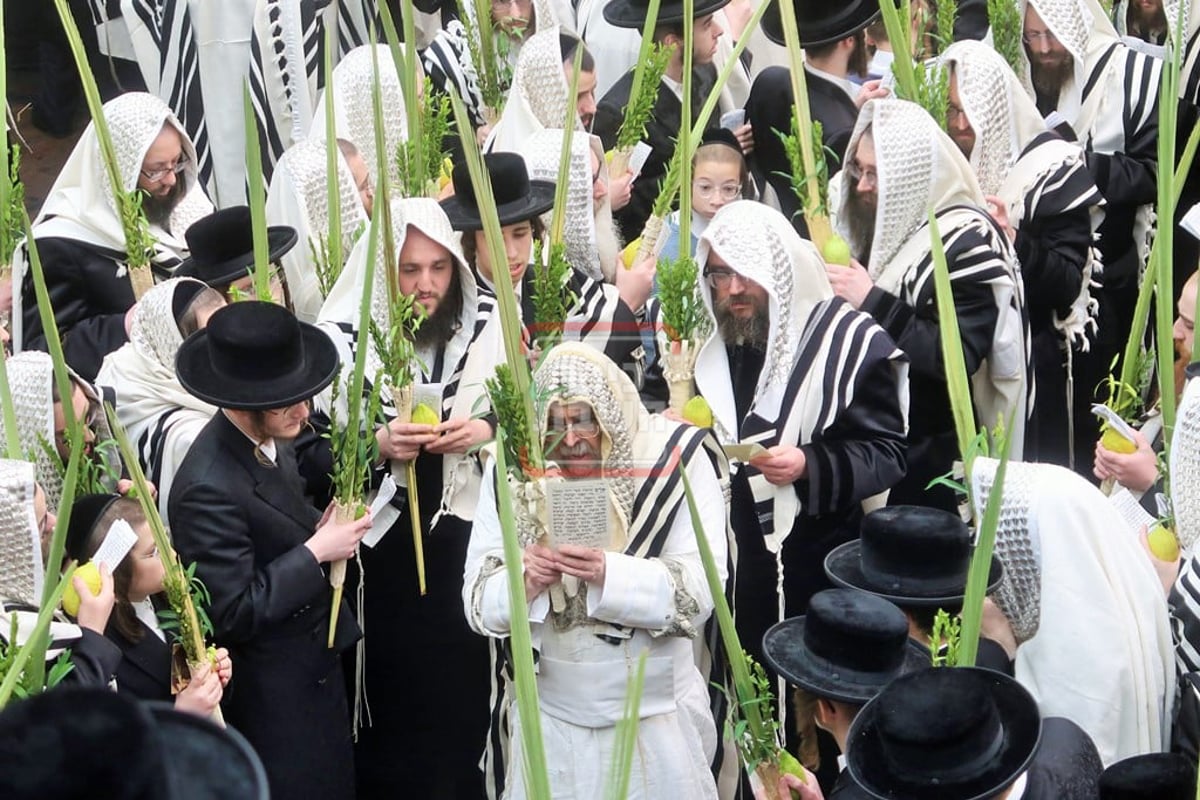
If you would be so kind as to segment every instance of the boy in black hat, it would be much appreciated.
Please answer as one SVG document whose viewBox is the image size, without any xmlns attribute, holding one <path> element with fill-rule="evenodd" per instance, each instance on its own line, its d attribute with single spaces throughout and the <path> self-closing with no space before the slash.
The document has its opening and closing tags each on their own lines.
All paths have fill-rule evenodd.
<svg viewBox="0 0 1200 800">
<path fill-rule="evenodd" d="M 895 677 L 930 666 L 930 655 L 908 638 L 908 627 L 904 614 L 890 602 L 860 591 L 848 589 L 829 589 L 813 595 L 806 615 L 785 620 L 772 627 L 764 636 L 763 649 L 765 660 L 778 674 L 815 698 L 815 723 L 832 735 L 841 753 L 845 753 L 849 728 L 862 707 Z M 864 796 L 843 768 L 829 797 L 845 799 Z"/>
<path fill-rule="evenodd" d="M 658 90 L 653 112 L 646 126 L 644 140 L 653 149 L 633 186 L 629 204 L 613 214 L 625 238 L 632 239 L 642 231 L 674 152 L 682 121 L 683 35 L 683 4 L 677 0 L 665 0 L 659 8 L 654 36 L 655 42 L 674 47 L 674 51 Z M 692 113 L 694 118 L 715 83 L 716 73 L 713 62 L 721 29 L 713 16 L 714 12 L 726 5 L 730 0 L 697 0 L 694 6 L 692 104 Z M 592 133 L 599 136 L 606 150 L 615 146 L 616 136 L 624 118 L 624 108 L 630 103 L 634 70 L 632 68 L 614 84 L 597 105 Z M 648 3 L 644 0 L 612 0 L 603 9 L 605 19 L 615 27 L 641 29 L 645 22 Z M 755 144 L 748 124 L 736 130 L 743 152 L 751 151 Z M 734 109 L 719 108 L 709 121 L 713 127 L 720 114 Z"/>
<path fill-rule="evenodd" d="M 179 381 L 187 391 L 221 409 L 196 439 L 176 475 L 167 505 L 181 561 L 195 564 L 195 573 L 211 594 L 210 614 L 215 638 L 228 646 L 238 666 L 238 682 L 224 704 L 227 721 L 247 738 L 264 762 L 273 797 L 354 798 L 354 775 L 349 712 L 339 655 L 361 636 L 349 607 L 342 602 L 333 648 L 325 646 L 331 615 L 331 592 L 323 564 L 352 557 L 371 523 L 370 514 L 350 523 L 336 523 L 309 505 L 290 443 L 308 422 L 310 399 L 333 380 L 339 366 L 336 348 L 326 334 L 273 303 L 249 301 L 221 308 L 180 347 L 176 362 Z"/>
<path fill-rule="evenodd" d="M 197 221 L 184 233 L 191 255 L 175 270 L 174 277 L 192 277 L 225 294 L 228 301 L 233 302 L 253 296 L 254 247 L 251 212 L 248 206 L 234 206 L 217 211 Z M 279 260 L 296 245 L 298 234 L 293 227 L 280 225 L 267 227 L 268 259 L 272 266 L 271 290 L 274 301 L 291 307 Z"/>
<path fill-rule="evenodd" d="M 854 781 L 872 797 L 895 800 L 1095 800 L 1102 766 L 1094 744 L 1078 726 L 1064 718 L 1041 719 L 1035 698 L 1015 680 L 992 670 L 959 667 L 922 669 L 895 679 L 861 710 L 848 732 L 847 768 Z"/>
</svg>

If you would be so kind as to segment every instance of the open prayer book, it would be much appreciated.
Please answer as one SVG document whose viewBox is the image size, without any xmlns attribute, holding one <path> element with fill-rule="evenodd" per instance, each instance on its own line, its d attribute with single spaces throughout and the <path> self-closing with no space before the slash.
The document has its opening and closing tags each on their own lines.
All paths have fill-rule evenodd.
<svg viewBox="0 0 1200 800">
<path fill-rule="evenodd" d="M 548 525 L 548 546 L 555 547 L 567 544 L 611 550 L 615 525 L 611 524 L 608 482 L 603 478 L 562 479 L 553 478 L 546 481 L 546 489 Z"/>
</svg>

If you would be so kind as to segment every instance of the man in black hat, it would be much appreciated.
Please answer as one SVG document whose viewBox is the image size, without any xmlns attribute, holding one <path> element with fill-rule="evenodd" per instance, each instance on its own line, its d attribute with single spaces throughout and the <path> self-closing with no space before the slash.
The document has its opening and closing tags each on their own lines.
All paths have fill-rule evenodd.
<svg viewBox="0 0 1200 800">
<path fill-rule="evenodd" d="M 892 680 L 905 673 L 929 667 L 931 655 L 909 639 L 906 617 L 894 604 L 866 593 L 848 589 L 829 589 L 813 595 L 806 615 L 785 620 L 769 629 L 763 638 L 763 653 L 768 664 L 781 676 L 815 699 L 814 718 L 817 725 L 832 735 L 840 752 L 845 753 L 849 728 L 862 707 Z M 829 797 L 845 799 L 865 796 L 842 769 Z M 803 729 L 808 721 L 801 719 L 798 723 Z"/>
<path fill-rule="evenodd" d="M 864 30 L 880 13 L 876 0 L 852 0 L 846 4 L 799 2 L 795 4 L 800 41 L 805 53 L 805 77 L 811 119 L 821 122 L 824 145 L 832 151 L 829 174 L 834 174 L 839 167 L 861 105 L 869 99 L 888 94 L 875 80 L 861 86 L 851 81 L 851 76 L 866 77 L 868 56 Z M 768 67 L 755 78 L 746 106 L 747 116 L 753 129 L 756 149 L 751 163 L 758 185 L 773 188 L 780 210 L 796 225 L 802 225 L 802 216 L 796 216 L 801 207 L 791 184 L 791 166 L 777 132 L 790 133 L 794 102 L 789 69 L 784 67 Z M 761 21 L 763 33 L 776 44 L 785 45 L 778 0 L 774 0 Z"/>
<path fill-rule="evenodd" d="M 853 780 L 873 798 L 896 800 L 1095 800 L 1102 766 L 1094 744 L 1080 728 L 1065 718 L 1041 718 L 1034 697 L 1014 679 L 987 669 L 958 667 L 919 670 L 895 679 L 860 711 L 848 734 L 847 768 Z"/>
<path fill-rule="evenodd" d="M 339 367 L 335 346 L 325 334 L 276 304 L 249 301 L 224 307 L 180 347 L 176 362 L 179 380 L 187 391 L 221 409 L 199 435 L 178 471 L 168 504 L 175 542 L 182 561 L 192 564 L 211 595 L 209 612 L 216 638 L 228 646 L 238 666 L 238 684 L 224 703 L 227 721 L 247 738 L 263 760 L 274 797 L 354 798 L 354 779 L 349 716 L 339 654 L 361 635 L 346 604 L 338 610 L 334 648 L 325 646 L 331 615 L 331 592 L 323 564 L 352 557 L 371 522 L 369 514 L 352 523 L 335 523 L 308 504 L 290 443 L 307 424 L 310 398 L 331 382 Z"/>
<path fill-rule="evenodd" d="M 875 510 L 862 519 L 860 539 L 840 545 L 826 556 L 824 567 L 829 579 L 837 586 L 861 590 L 890 601 L 900 608 L 908 619 L 909 635 L 922 646 L 929 646 L 937 612 L 942 609 L 952 616 L 961 612 L 972 552 L 971 532 L 957 515 L 938 509 L 915 506 L 891 506 Z M 977 662 L 981 665 L 1012 675 L 1012 653 L 991 638 L 980 638 Z M 988 593 L 993 592 L 999 585 L 1003 572 L 1002 562 L 993 556 L 988 582 Z M 1011 642 L 1011 632 L 993 634 Z"/>
<path fill-rule="evenodd" d="M 251 211 L 248 206 L 233 206 L 215 212 L 192 225 L 185 234 L 191 255 L 175 270 L 175 276 L 196 278 L 224 294 L 230 303 L 253 297 L 255 260 Z M 280 225 L 267 227 L 268 260 L 271 265 L 270 287 L 273 301 L 290 306 L 280 258 L 294 247 L 298 238 L 296 230 L 290 226 Z"/>
<path fill-rule="evenodd" d="M 675 48 L 660 84 L 653 111 L 647 123 L 643 140 L 652 150 L 633 186 L 629 204 L 613 214 L 614 218 L 627 240 L 638 236 L 643 229 L 659 190 L 659 184 L 673 156 L 682 121 L 683 35 L 683 4 L 677 0 L 668 0 L 660 4 L 653 41 Z M 694 6 L 692 99 L 690 127 L 714 84 L 717 72 L 712 64 L 721 31 L 713 16 L 714 12 L 726 5 L 730 0 L 698 0 Z M 624 110 L 630 100 L 634 72 L 632 68 L 614 84 L 596 106 L 593 131 L 601 140 L 606 150 L 615 146 L 616 136 L 624 118 Z M 643 0 L 613 0 L 604 7 L 604 18 L 616 27 L 640 29 L 644 25 L 648 4 Z M 753 149 L 753 138 L 747 125 L 739 139 L 745 152 Z M 710 119 L 710 125 L 714 125 L 720 114 L 734 109 L 719 107 Z"/>
<path fill-rule="evenodd" d="M 1104 770 L 1099 779 L 1099 800 L 1192 800 L 1196 795 L 1196 762 L 1181 753 L 1150 753 L 1124 759 L 1113 764 Z"/>
</svg>

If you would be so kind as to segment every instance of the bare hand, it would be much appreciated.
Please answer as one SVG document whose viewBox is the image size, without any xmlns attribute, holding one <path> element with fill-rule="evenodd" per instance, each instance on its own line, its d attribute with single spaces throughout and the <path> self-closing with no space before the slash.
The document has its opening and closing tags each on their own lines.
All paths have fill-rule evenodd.
<svg viewBox="0 0 1200 800">
<path fill-rule="evenodd" d="M 806 457 L 804 452 L 798 447 L 790 445 L 778 445 L 768 449 L 748 462 L 761 472 L 768 482 L 774 485 L 784 485 L 793 483 L 806 475 Z"/>
<path fill-rule="evenodd" d="M 215 654 L 215 668 L 222 688 L 227 686 L 232 677 L 232 661 L 227 648 L 217 648 Z"/>
<path fill-rule="evenodd" d="M 93 595 L 81 577 L 72 577 L 72 584 L 80 599 L 76 621 L 79 627 L 87 629 L 103 635 L 115 603 L 114 584 L 111 572 L 107 564 L 100 564 L 101 587 L 99 595 Z"/>
<path fill-rule="evenodd" d="M 682 416 L 680 412 L 668 406 L 661 412 L 661 416 L 678 423 L 685 424 L 692 424 Z"/>
<path fill-rule="evenodd" d="M 524 549 L 522 560 L 524 568 L 524 582 L 527 601 L 531 601 L 540 594 L 554 584 L 560 581 L 562 574 L 558 566 L 553 550 L 538 544 L 531 544 Z"/>
<path fill-rule="evenodd" d="M 222 697 L 222 683 L 217 673 L 207 664 L 201 664 L 192 673 L 188 684 L 175 698 L 175 709 L 203 717 L 210 717 L 217 707 Z"/>
<path fill-rule="evenodd" d="M 1101 442 L 1097 441 L 1095 448 L 1093 473 L 1101 480 L 1113 479 L 1130 490 L 1144 492 L 1150 489 L 1158 479 L 1158 468 L 1157 457 L 1145 436 L 1139 431 L 1134 429 L 1134 440 L 1138 449 L 1132 454 L 1116 453 L 1105 448 Z"/>
<path fill-rule="evenodd" d="M 856 106 L 860 109 L 867 102 L 874 99 L 885 98 L 890 95 L 890 91 L 882 85 L 882 80 L 878 79 L 864 82 L 861 86 L 855 101 Z"/>
<path fill-rule="evenodd" d="M 348 559 L 354 555 L 359 543 L 371 526 L 371 516 L 368 510 L 360 519 L 342 523 L 330 520 L 321 525 L 309 539 L 304 543 L 319 563 L 324 563 Z"/>
<path fill-rule="evenodd" d="M 375 432 L 382 455 L 386 451 L 385 458 L 401 461 L 407 461 L 416 458 L 423 447 L 438 440 L 435 426 L 393 420 Z"/>
<path fill-rule="evenodd" d="M 1139 540 L 1151 563 L 1164 590 L 1164 595 L 1169 595 L 1178 576 L 1181 560 L 1181 556 L 1170 562 L 1159 559 L 1150 549 L 1148 538 L 1148 530 L 1147 526 L 1142 526 L 1139 533 Z"/>
<path fill-rule="evenodd" d="M 632 311 L 637 312 L 644 306 L 652 291 L 657 265 L 657 257 L 652 255 L 633 264 L 628 270 L 619 268 L 616 273 L 615 283 L 620 297 Z"/>
<path fill-rule="evenodd" d="M 492 128 L 491 124 L 485 124 L 476 129 L 475 133 L 478 145 L 482 148 L 491 132 Z"/>
<path fill-rule="evenodd" d="M 1005 233 L 1008 237 L 1010 242 L 1015 241 L 1016 232 L 1011 225 L 1009 217 L 1007 205 L 1003 199 L 995 195 L 986 195 L 985 199 L 988 211 L 990 215 L 996 223 Z"/>
<path fill-rule="evenodd" d="M 753 15 L 756 5 L 744 0 L 734 0 L 724 7 L 723 12 L 728 26 L 727 31 L 733 42 L 738 42 Z"/>
<path fill-rule="evenodd" d="M 825 800 L 817 780 L 813 780 L 807 783 L 797 776 L 781 772 L 775 791 L 775 797 L 781 800 L 790 800 L 794 796 L 798 796 L 802 800 Z M 754 779 L 752 783 L 755 800 L 768 800 L 767 791 L 760 781 Z"/>
<path fill-rule="evenodd" d="M 457 418 L 440 423 L 432 429 L 438 437 L 424 448 L 427 452 L 443 454 L 465 454 L 475 447 L 491 439 L 493 434 L 490 424 L 483 419 Z"/>
<path fill-rule="evenodd" d="M 122 496 L 127 496 L 135 488 L 134 483 L 131 479 L 124 478 L 117 480 L 116 489 L 116 493 Z M 152 499 L 158 499 L 157 488 L 154 482 L 146 481 Z"/>
<path fill-rule="evenodd" d="M 826 273 L 834 293 L 846 300 L 857 310 L 861 307 L 874 284 L 867 271 L 860 262 L 852 258 L 849 266 L 826 264 Z"/>
<path fill-rule="evenodd" d="M 597 548 L 563 544 L 554 551 L 557 563 L 562 574 L 570 575 L 602 588 L 604 584 L 606 560 L 604 551 Z"/>
<path fill-rule="evenodd" d="M 754 150 L 754 141 L 751 123 L 744 123 L 732 131 L 740 146 L 744 155 L 748 156 L 752 154 Z"/>
<path fill-rule="evenodd" d="M 624 175 L 609 178 L 608 194 L 611 210 L 615 212 L 627 206 L 630 201 L 634 176 L 632 171 L 627 169 Z"/>
</svg>

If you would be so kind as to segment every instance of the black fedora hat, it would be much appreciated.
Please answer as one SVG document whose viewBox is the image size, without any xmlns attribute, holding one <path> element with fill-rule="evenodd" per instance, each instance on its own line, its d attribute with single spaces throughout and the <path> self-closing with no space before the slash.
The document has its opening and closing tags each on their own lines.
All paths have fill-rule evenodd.
<svg viewBox="0 0 1200 800">
<path fill-rule="evenodd" d="M 260 760 L 242 736 L 232 729 L 221 729 L 205 719 L 175 710 L 166 703 L 142 703 L 116 692 L 95 688 L 59 687 L 31 698 L 14 702 L 0 714 L 0 759 L 6 766 L 0 773 L 0 796 L 10 800 L 106 798 L 110 800 L 188 800 L 217 797 L 241 800 L 267 800 L 268 782 Z"/>
<path fill-rule="evenodd" d="M 197 221 L 186 230 L 185 235 L 190 254 L 175 270 L 174 277 L 195 277 L 214 288 L 222 288 L 247 275 L 254 265 L 253 230 L 249 206 L 234 206 L 219 210 Z M 288 226 L 269 226 L 267 230 L 269 261 L 276 261 L 294 246 L 298 238 L 296 230 Z"/>
<path fill-rule="evenodd" d="M 932 508 L 899 505 L 878 509 L 863 517 L 859 539 L 839 546 L 829 553 L 825 561 L 826 575 L 838 586 L 860 589 L 888 600 L 902 607 L 948 607 L 962 601 L 973 549 L 970 531 L 960 518 L 949 512 Z M 988 593 L 997 589 L 1003 573 L 1000 558 L 993 556 L 988 581 Z"/>
<path fill-rule="evenodd" d="M 243 301 L 218 309 L 209 320 L 207 327 L 190 336 L 179 349 L 176 359 L 176 370 L 181 385 L 194 396 L 222 408 L 244 410 L 266 410 L 286 407 L 311 398 L 332 381 L 340 365 L 335 345 L 325 333 L 315 326 L 298 321 L 290 311 L 276 304 L 258 301 Z"/>
<path fill-rule="evenodd" d="M 870 700 L 889 682 L 905 672 L 930 667 L 930 653 L 911 640 L 906 616 L 894 604 L 870 594 L 850 589 L 828 589 L 812 596 L 806 615 L 783 620 L 770 628 L 763 637 L 763 655 L 770 666 L 790 682 L 820 697 L 861 705 Z"/>
<path fill-rule="evenodd" d="M 841 40 L 866 27 L 881 13 L 876 0 L 851 0 L 844 2 L 798 0 L 794 5 L 801 47 L 814 47 Z M 779 0 L 769 0 L 769 5 L 760 22 L 764 34 L 776 44 L 785 45 Z"/>
<path fill-rule="evenodd" d="M 1103 771 L 1099 780 L 1099 800 L 1193 800 L 1196 795 L 1196 765 L 1194 761 L 1178 753 L 1152 753 L 1124 759 L 1113 764 Z"/>
<path fill-rule="evenodd" d="M 644 25 L 648 12 L 649 4 L 648 0 L 611 0 L 603 7 L 603 15 L 606 21 L 616 27 L 641 29 Z M 681 0 L 664 0 L 660 4 L 656 20 L 657 24 L 682 22 L 684 18 L 684 8 Z M 728 4 L 729 0 L 696 0 L 693 9 L 693 18 L 697 19 L 712 13 Z"/>
<path fill-rule="evenodd" d="M 847 739 L 847 766 L 854 781 L 872 796 L 889 800 L 980 800 L 993 797 L 1019 777 L 1035 755 L 1041 735 L 1041 720 L 1036 700 L 1019 682 L 1001 673 L 981 668 L 947 667 L 921 670 L 898 677 L 863 707 L 852 724 Z"/>
<path fill-rule="evenodd" d="M 498 152 L 483 155 L 484 165 L 488 172 L 500 225 L 504 226 L 531 219 L 551 209 L 554 204 L 555 184 L 548 181 L 530 180 L 524 159 L 516 153 Z M 481 230 L 483 226 L 480 211 L 466 163 L 461 161 L 453 167 L 452 176 L 454 195 L 442 201 L 441 205 L 454 229 L 461 231 Z"/>
</svg>

